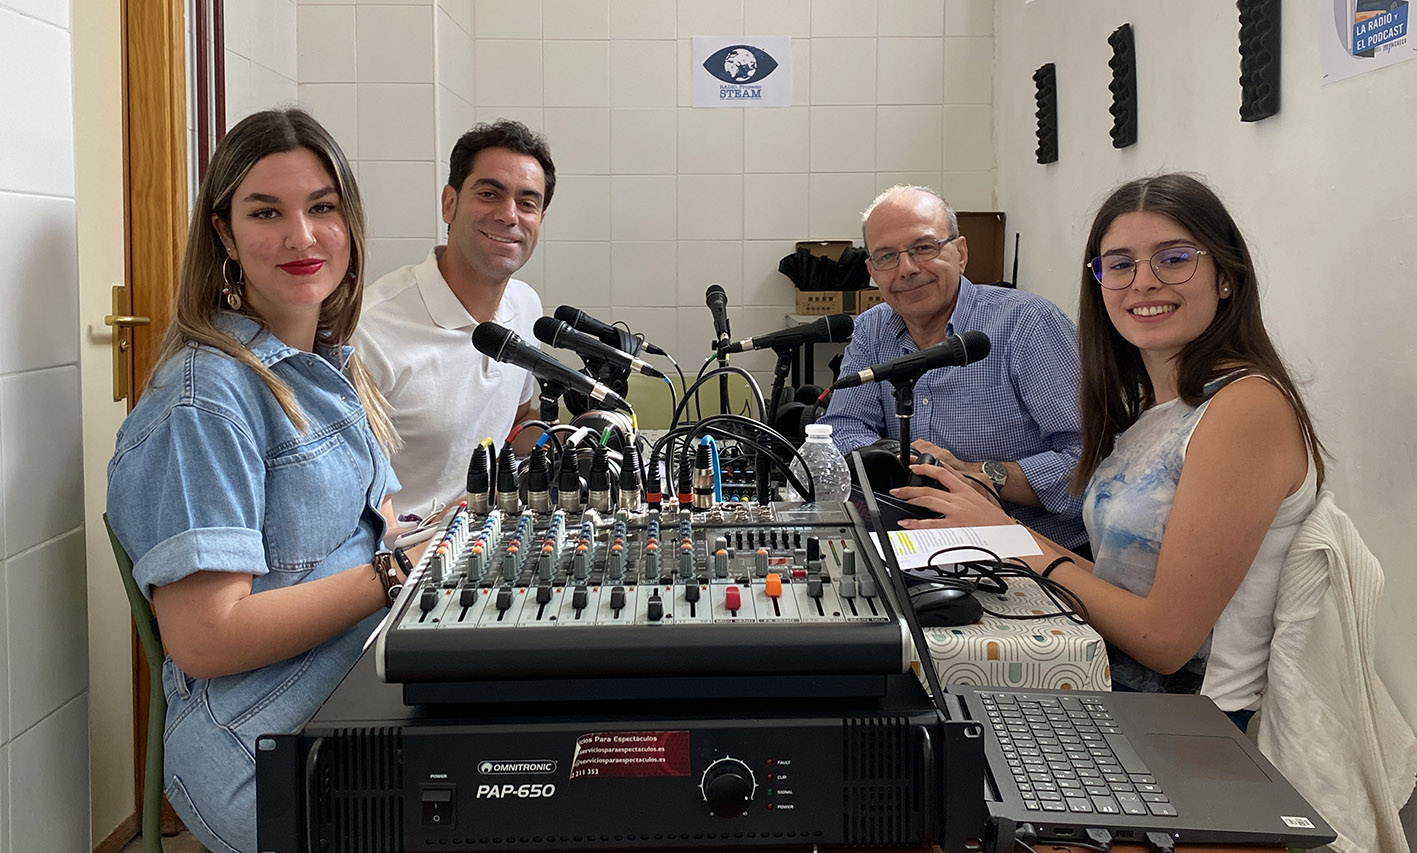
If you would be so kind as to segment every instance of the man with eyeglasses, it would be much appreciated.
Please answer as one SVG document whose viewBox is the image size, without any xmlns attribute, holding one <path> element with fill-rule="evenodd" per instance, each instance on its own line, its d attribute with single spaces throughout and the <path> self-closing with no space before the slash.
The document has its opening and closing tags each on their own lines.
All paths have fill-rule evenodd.
<svg viewBox="0 0 1417 853">
<path fill-rule="evenodd" d="M 931 370 L 916 383 L 912 434 L 922 437 L 912 445 L 995 492 L 1011 515 L 1065 547 L 1076 550 L 1087 545 L 1081 517 L 1081 497 L 1070 494 L 1067 486 L 1079 459 L 1081 433 L 1078 408 L 1079 366 L 1075 325 L 1058 308 L 1042 296 L 1005 288 L 976 285 L 963 276 L 968 258 L 967 240 L 959 234 L 955 213 L 942 196 L 923 186 L 894 186 L 877 197 L 862 215 L 869 273 L 885 301 L 859 316 L 840 370 L 846 375 L 941 342 L 948 336 L 976 329 L 991 338 L 991 355 L 975 364 Z M 835 391 L 823 422 L 833 425 L 833 438 L 843 453 L 885 438 L 899 438 L 893 387 L 886 382 Z"/>
</svg>

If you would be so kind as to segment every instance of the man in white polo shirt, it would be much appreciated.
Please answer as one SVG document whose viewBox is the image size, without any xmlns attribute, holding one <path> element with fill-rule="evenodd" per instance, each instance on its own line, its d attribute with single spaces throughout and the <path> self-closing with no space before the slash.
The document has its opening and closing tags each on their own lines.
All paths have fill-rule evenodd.
<svg viewBox="0 0 1417 853">
<path fill-rule="evenodd" d="M 393 422 L 404 444 L 391 461 L 403 488 L 393 499 L 398 516 L 429 517 L 436 507 L 456 501 L 464 493 L 469 459 L 475 447 L 488 436 L 500 445 L 513 425 L 533 416 L 534 378 L 524 369 L 491 360 L 472 347 L 472 332 L 479 322 L 496 322 L 534 344 L 533 323 L 543 315 L 540 299 L 528 284 L 511 277 L 530 259 L 555 185 L 555 169 L 546 140 L 519 122 L 503 120 L 476 126 L 462 136 L 451 153 L 449 181 L 442 191 L 442 218 L 448 226 L 448 245 L 434 247 L 423 262 L 395 270 L 368 287 L 354 345 L 393 409 Z"/>
</svg>

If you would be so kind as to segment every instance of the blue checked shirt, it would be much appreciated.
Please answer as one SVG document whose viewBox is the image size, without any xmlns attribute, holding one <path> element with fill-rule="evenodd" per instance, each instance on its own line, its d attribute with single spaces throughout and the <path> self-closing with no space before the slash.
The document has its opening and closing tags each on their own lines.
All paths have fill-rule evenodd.
<svg viewBox="0 0 1417 853">
<path fill-rule="evenodd" d="M 991 354 L 975 364 L 931 370 L 916 383 L 911 437 L 928 439 L 964 461 L 1017 461 L 1044 507 L 1040 508 L 1005 504 L 1012 516 L 1067 548 L 1087 541 L 1081 518 L 1082 497 L 1068 493 L 1068 484 L 1079 460 L 1081 436 L 1078 409 L 1080 372 L 1075 326 L 1058 307 L 1039 295 L 1004 288 L 976 285 L 961 277 L 959 296 L 946 335 L 977 329 L 989 335 Z M 832 425 L 835 444 L 845 453 L 884 437 L 899 438 L 893 385 L 877 382 L 835 392 L 822 422 Z M 918 350 L 902 319 L 884 303 L 866 311 L 857 319 L 840 371 L 851 374 Z"/>
</svg>

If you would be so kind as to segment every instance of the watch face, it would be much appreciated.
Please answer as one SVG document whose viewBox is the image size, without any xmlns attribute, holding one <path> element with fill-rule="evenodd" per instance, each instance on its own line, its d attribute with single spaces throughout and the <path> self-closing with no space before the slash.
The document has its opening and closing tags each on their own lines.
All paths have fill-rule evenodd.
<svg viewBox="0 0 1417 853">
<path fill-rule="evenodd" d="M 1002 463 L 995 461 L 984 462 L 982 466 L 983 473 L 998 487 L 1002 487 L 1007 478 L 1007 470 Z"/>
</svg>

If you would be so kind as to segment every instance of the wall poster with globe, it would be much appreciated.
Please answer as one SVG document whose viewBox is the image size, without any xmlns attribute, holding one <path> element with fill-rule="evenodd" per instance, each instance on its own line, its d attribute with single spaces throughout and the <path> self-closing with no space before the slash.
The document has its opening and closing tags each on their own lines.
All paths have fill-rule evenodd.
<svg viewBox="0 0 1417 853">
<path fill-rule="evenodd" d="M 786 36 L 742 36 L 708 37 L 699 36 L 692 39 L 693 106 L 698 107 L 726 107 L 731 108 L 791 106 L 791 38 Z"/>
</svg>

